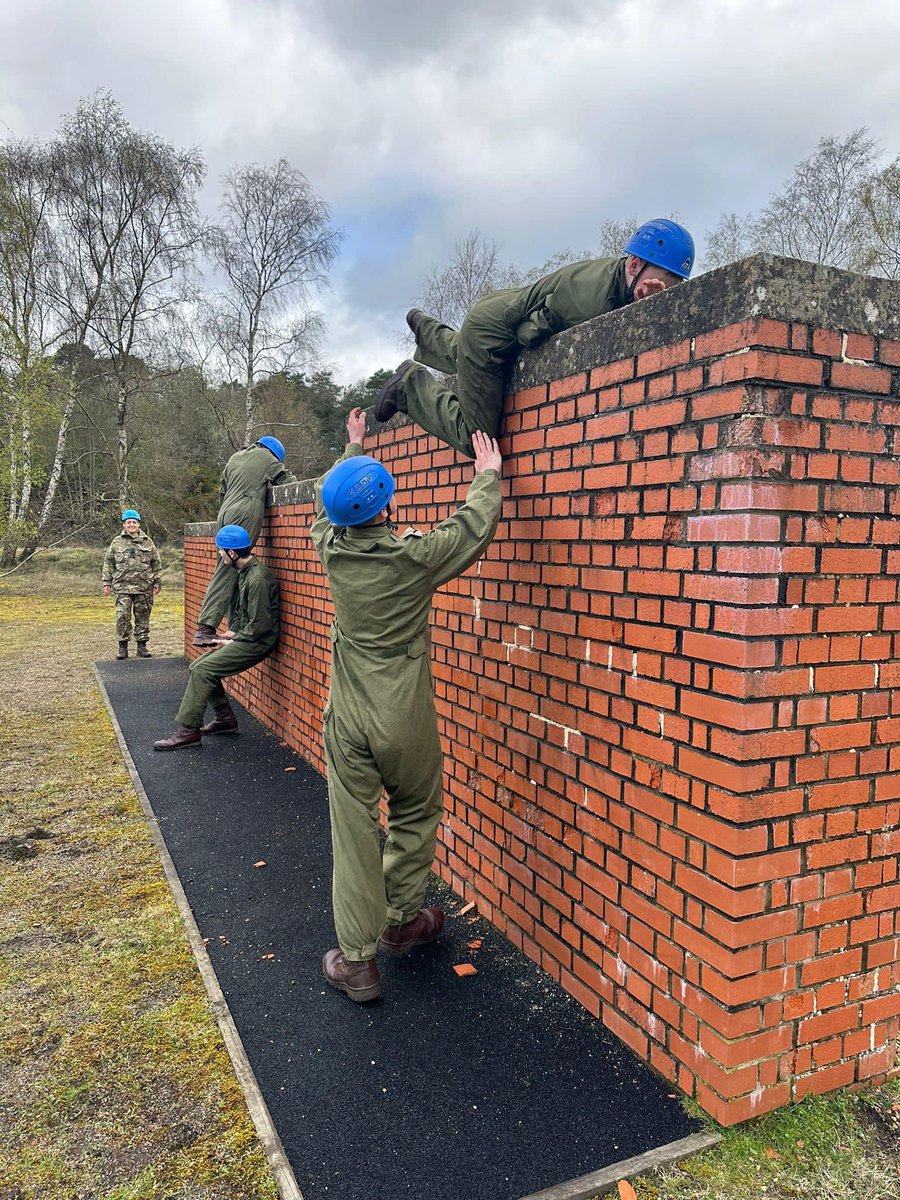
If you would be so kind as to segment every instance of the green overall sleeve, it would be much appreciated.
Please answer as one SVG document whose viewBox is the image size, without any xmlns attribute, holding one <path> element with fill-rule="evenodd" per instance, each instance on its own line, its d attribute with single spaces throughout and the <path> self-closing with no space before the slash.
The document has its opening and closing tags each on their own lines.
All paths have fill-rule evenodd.
<svg viewBox="0 0 900 1200">
<path fill-rule="evenodd" d="M 533 308 L 515 331 L 517 342 L 526 347 L 534 346 L 554 334 L 586 321 L 622 305 L 625 299 L 624 257 L 588 260 L 561 268 L 537 284 L 538 294 L 543 291 L 540 303 Z"/>
<path fill-rule="evenodd" d="M 483 552 L 494 536 L 499 518 L 501 505 L 501 488 L 499 474 L 492 469 L 476 475 L 469 487 L 465 503 L 452 515 L 410 546 L 410 556 L 420 562 L 428 571 L 432 587 L 436 588 L 464 572 Z"/>
<path fill-rule="evenodd" d="M 285 484 L 298 482 L 297 478 L 292 472 L 285 468 L 281 464 L 277 464 L 278 468 L 270 478 L 269 482 L 272 487 L 278 486 Z"/>
</svg>

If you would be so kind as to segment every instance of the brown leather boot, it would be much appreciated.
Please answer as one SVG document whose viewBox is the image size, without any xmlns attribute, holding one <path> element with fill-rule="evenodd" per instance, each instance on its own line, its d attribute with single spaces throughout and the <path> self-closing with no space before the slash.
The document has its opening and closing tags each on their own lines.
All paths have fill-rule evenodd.
<svg viewBox="0 0 900 1200">
<path fill-rule="evenodd" d="M 225 733 L 234 733 L 238 731 L 238 724 L 236 716 L 228 703 L 214 707 L 214 719 L 200 727 L 201 735 Z"/>
<path fill-rule="evenodd" d="M 365 1003 L 381 997 L 380 979 L 377 965 L 374 959 L 360 962 L 347 960 L 340 949 L 332 949 L 325 954 L 322 961 L 324 977 L 331 986 L 344 993 L 356 1003 Z"/>
<path fill-rule="evenodd" d="M 192 642 L 193 646 L 217 646 L 221 643 L 217 635 L 215 627 L 207 624 L 198 624 Z"/>
<path fill-rule="evenodd" d="M 422 908 L 414 919 L 398 926 L 387 926 L 379 941 L 379 949 L 388 954 L 396 956 L 404 954 L 413 947 L 426 944 L 436 939 L 441 932 L 444 922 L 444 912 L 436 908 Z"/>
<path fill-rule="evenodd" d="M 160 739 L 154 743 L 154 749 L 164 751 L 175 750 L 195 745 L 199 745 L 202 741 L 201 730 L 196 728 L 180 725 L 168 738 Z"/>
<path fill-rule="evenodd" d="M 128 640 L 120 640 L 118 644 L 118 651 L 116 655 L 116 660 L 123 660 L 128 658 Z"/>
<path fill-rule="evenodd" d="M 153 656 L 149 650 L 146 641 L 137 642 L 137 657 L 144 658 L 149 658 Z"/>
</svg>

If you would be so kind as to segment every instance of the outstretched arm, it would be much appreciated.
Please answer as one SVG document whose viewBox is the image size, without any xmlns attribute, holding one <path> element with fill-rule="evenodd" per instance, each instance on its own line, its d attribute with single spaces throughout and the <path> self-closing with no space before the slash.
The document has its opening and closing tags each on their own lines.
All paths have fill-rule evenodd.
<svg viewBox="0 0 900 1200">
<path fill-rule="evenodd" d="M 360 407 L 356 407 L 350 411 L 347 421 L 348 441 L 351 445 L 355 444 L 362 448 L 364 442 L 366 430 L 366 416 L 364 410 Z"/>
<path fill-rule="evenodd" d="M 348 444 L 343 454 L 338 458 L 333 466 L 345 459 L 362 453 L 366 422 L 365 414 L 361 408 L 357 407 L 350 411 L 347 422 Z M 317 480 L 315 492 L 315 509 L 316 517 L 311 531 L 314 541 L 327 530 L 330 524 L 322 506 L 321 500 L 323 483 L 328 471 Z"/>
<path fill-rule="evenodd" d="M 469 488 L 465 502 L 454 514 L 417 542 L 410 552 L 428 569 L 434 588 L 464 572 L 483 552 L 495 534 L 501 506 L 500 474 L 502 459 L 497 441 L 480 431 L 475 431 L 472 439 L 475 458 L 475 477 Z"/>
</svg>

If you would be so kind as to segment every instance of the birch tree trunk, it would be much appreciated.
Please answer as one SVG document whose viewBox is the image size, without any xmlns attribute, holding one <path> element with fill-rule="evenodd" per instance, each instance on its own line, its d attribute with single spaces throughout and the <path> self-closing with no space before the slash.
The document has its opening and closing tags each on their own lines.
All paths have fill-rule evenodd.
<svg viewBox="0 0 900 1200">
<path fill-rule="evenodd" d="M 62 473 L 66 444 L 77 397 L 77 387 L 73 372 L 70 376 L 67 398 L 57 434 L 57 444 L 38 523 L 39 534 L 44 530 L 50 518 Z"/>
<path fill-rule="evenodd" d="M 251 339 L 248 348 L 247 367 L 245 381 L 245 416 L 244 447 L 250 445 L 251 438 L 254 422 L 254 383 L 253 360 L 253 344 Z"/>
<path fill-rule="evenodd" d="M 117 393 L 116 418 L 117 422 L 116 433 L 116 464 L 118 481 L 120 508 L 124 509 L 127 505 L 128 499 L 128 465 L 127 461 L 128 445 L 127 422 L 128 394 L 125 386 L 120 382 Z"/>
</svg>

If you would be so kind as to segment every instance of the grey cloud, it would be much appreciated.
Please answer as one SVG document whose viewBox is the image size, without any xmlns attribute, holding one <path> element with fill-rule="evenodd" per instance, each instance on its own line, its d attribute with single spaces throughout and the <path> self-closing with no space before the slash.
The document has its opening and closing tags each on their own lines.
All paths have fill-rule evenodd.
<svg viewBox="0 0 900 1200">
<path fill-rule="evenodd" d="M 99 85 L 111 88 L 133 122 L 181 145 L 200 145 L 209 165 L 208 202 L 214 204 L 220 175 L 234 162 L 292 160 L 349 225 L 367 232 L 347 245 L 322 306 L 350 340 L 369 343 L 358 330 L 402 330 L 402 317 L 431 261 L 444 262 L 456 237 L 474 227 L 503 244 L 504 256 L 523 265 L 537 264 L 562 247 L 592 246 L 602 218 L 679 212 L 700 239 L 722 211 L 757 209 L 819 138 L 866 123 L 892 156 L 900 152 L 900 96 L 896 62 L 900 9 L 874 0 L 731 0 L 559 0 L 552 6 L 521 0 L 419 0 L 272 0 L 248 5 L 244 0 L 95 0 L 89 7 L 62 0 L 0 0 L 0 117 L 18 134 L 51 135 L 61 115 Z M 408 213 L 408 237 L 399 236 L 390 210 Z M 859 38 L 859 29 L 879 29 L 878 38 Z"/>
</svg>

